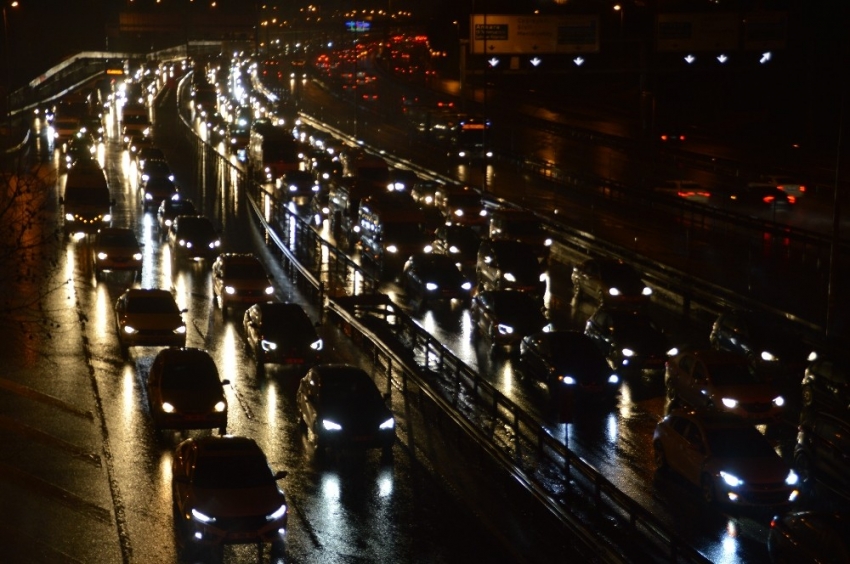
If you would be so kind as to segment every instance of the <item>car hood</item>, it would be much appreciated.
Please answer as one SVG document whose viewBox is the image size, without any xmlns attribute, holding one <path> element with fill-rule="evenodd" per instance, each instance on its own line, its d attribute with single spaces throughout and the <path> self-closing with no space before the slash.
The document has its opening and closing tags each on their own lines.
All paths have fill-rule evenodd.
<svg viewBox="0 0 850 564">
<path fill-rule="evenodd" d="M 271 285 L 271 283 L 268 279 L 248 278 L 234 278 L 232 279 L 222 279 L 222 284 L 225 286 L 232 286 L 241 289 L 264 289 Z"/>
<path fill-rule="evenodd" d="M 137 253 L 141 253 L 141 249 L 139 247 L 119 246 L 111 245 L 113 246 L 101 246 L 96 248 L 94 252 L 104 252 L 110 256 L 131 256 Z"/>
<path fill-rule="evenodd" d="M 713 459 L 710 464 L 712 470 L 716 473 L 723 471 L 731 473 L 742 480 L 748 485 L 778 483 L 784 483 L 790 469 L 788 465 L 777 456 L 768 457 L 720 457 Z"/>
<path fill-rule="evenodd" d="M 264 486 L 249 488 L 212 489 L 195 487 L 192 491 L 193 502 L 191 506 L 206 514 L 215 517 L 246 517 L 271 514 L 286 502 L 285 497 L 273 483 Z"/>
<path fill-rule="evenodd" d="M 178 411 L 201 412 L 211 412 L 215 404 L 219 401 L 225 401 L 223 390 L 200 390 L 196 389 L 190 390 L 185 390 L 163 389 L 161 392 L 162 399 L 170 403 L 176 407 Z"/>
<path fill-rule="evenodd" d="M 320 409 L 321 418 L 328 419 L 342 425 L 344 429 L 354 426 L 358 428 L 371 429 L 377 430 L 378 426 L 385 421 L 393 416 L 390 410 L 383 403 L 377 402 L 369 405 L 360 404 L 346 403 L 324 406 Z"/>
<path fill-rule="evenodd" d="M 178 314 L 172 315 L 164 315 L 158 314 L 154 315 L 146 314 L 128 314 L 123 317 L 124 325 L 129 325 L 139 330 L 158 330 L 175 329 L 184 325 L 182 317 Z"/>
<path fill-rule="evenodd" d="M 744 403 L 765 403 L 770 402 L 775 398 L 781 394 L 774 388 L 768 385 L 762 384 L 740 384 L 736 385 L 712 386 L 712 394 L 717 398 L 728 398 L 735 399 Z"/>
<path fill-rule="evenodd" d="M 665 335 L 655 332 L 648 331 L 640 332 L 619 332 L 615 331 L 613 337 L 615 346 L 619 348 L 629 348 L 643 354 L 651 354 L 656 353 L 661 354 L 665 353 L 671 348 Z"/>
</svg>

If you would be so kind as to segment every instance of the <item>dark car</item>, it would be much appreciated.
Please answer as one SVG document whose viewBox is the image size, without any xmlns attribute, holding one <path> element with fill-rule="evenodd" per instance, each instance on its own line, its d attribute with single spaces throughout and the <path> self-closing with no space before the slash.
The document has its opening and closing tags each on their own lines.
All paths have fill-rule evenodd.
<svg viewBox="0 0 850 564">
<path fill-rule="evenodd" d="M 590 258 L 574 266 L 571 278 L 573 285 L 574 298 L 578 299 L 581 295 L 585 295 L 602 304 L 630 307 L 640 307 L 650 302 L 652 290 L 642 279 L 634 267 L 618 259 L 610 258 Z"/>
<path fill-rule="evenodd" d="M 221 435 L 226 433 L 228 407 L 223 386 L 229 384 L 228 380 L 221 381 L 214 361 L 206 350 L 188 347 L 180 348 L 172 347 L 161 350 L 155 358 L 151 366 L 146 385 L 149 406 L 155 429 L 217 429 Z"/>
<path fill-rule="evenodd" d="M 213 299 L 222 312 L 226 312 L 233 304 L 250 305 L 269 300 L 275 291 L 265 267 L 258 257 L 250 253 L 220 253 L 211 267 L 212 279 Z"/>
<path fill-rule="evenodd" d="M 130 346 L 173 346 L 184 347 L 186 342 L 186 325 L 182 314 L 189 310 L 179 308 L 173 295 L 165 289 L 146 289 L 132 288 L 124 292 L 116 302 L 115 309 L 116 323 L 119 342 L 124 354 Z"/>
<path fill-rule="evenodd" d="M 787 327 L 782 320 L 771 315 L 748 310 L 736 309 L 729 309 L 720 313 L 713 324 L 709 337 L 712 348 L 733 351 L 745 356 L 767 376 L 783 380 L 795 381 L 802 374 L 810 359 L 814 357 L 812 348 L 806 344 L 801 336 Z"/>
<path fill-rule="evenodd" d="M 490 239 L 501 239 L 512 240 L 530 244 L 536 255 L 541 262 L 547 262 L 549 254 L 549 250 L 553 241 L 551 235 L 544 227 L 542 220 L 536 215 L 530 211 L 506 208 L 495 208 L 490 212 L 489 235 Z"/>
<path fill-rule="evenodd" d="M 483 239 L 480 244 L 477 257 L 476 268 L 476 277 L 479 291 L 496 290 L 515 290 L 530 294 L 538 299 L 542 299 L 546 289 L 546 277 L 545 272 L 530 244 L 517 241 Z"/>
<path fill-rule="evenodd" d="M 744 506 L 781 507 L 794 502 L 799 497 L 798 476 L 775 450 L 769 441 L 751 422 L 729 413 L 706 413 L 674 409 L 658 423 L 653 435 L 654 458 L 659 471 L 671 470 L 689 482 L 699 487 L 705 502 Z"/>
<path fill-rule="evenodd" d="M 169 231 L 168 236 L 172 254 L 172 258 L 177 259 L 181 258 L 212 260 L 218 255 L 221 244 L 220 237 L 210 219 L 204 216 L 194 215 L 180 215 L 175 218 Z"/>
<path fill-rule="evenodd" d="M 411 196 L 421 205 L 426 206 L 433 206 L 436 192 L 441 189 L 444 189 L 444 184 L 438 181 L 430 180 L 420 180 L 414 183 L 410 189 Z"/>
<path fill-rule="evenodd" d="M 774 516 L 770 524 L 767 542 L 768 553 L 773 564 L 840 564 L 850 562 L 850 514 L 845 510 L 808 510 L 796 511 Z"/>
<path fill-rule="evenodd" d="M 670 358 L 667 363 L 665 373 L 665 382 L 668 398 L 673 402 L 681 402 L 690 407 L 708 410 L 726 411 L 752 421 L 765 422 L 778 419 L 784 412 L 786 401 L 776 387 L 759 376 L 745 358 L 735 353 L 708 349 L 687 351 Z"/>
<path fill-rule="evenodd" d="M 477 262 L 478 251 L 481 243 L 481 236 L 475 228 L 469 226 L 453 224 L 449 225 L 445 224 L 438 227 L 435 231 L 433 240 L 431 244 L 431 252 L 447 255 L 451 257 L 460 268 L 470 272 L 474 269 Z"/>
<path fill-rule="evenodd" d="M 470 301 L 473 284 L 463 275 L 451 256 L 447 255 L 421 252 L 410 256 L 404 265 L 401 277 L 401 284 L 407 295 L 408 299 L 423 307 L 436 301 L 457 300 L 465 304 Z"/>
<path fill-rule="evenodd" d="M 128 228 L 103 228 L 95 235 L 92 247 L 93 261 L 93 266 L 96 280 L 100 280 L 104 271 L 125 271 L 132 272 L 134 279 L 141 277 L 143 262 L 143 257 L 140 245 L 133 230 Z"/>
<path fill-rule="evenodd" d="M 278 189 L 282 192 L 282 197 L 292 204 L 299 208 L 308 206 L 314 195 L 320 191 L 321 187 L 319 183 L 309 171 L 299 170 L 286 172 L 280 180 Z"/>
<path fill-rule="evenodd" d="M 560 330 L 550 332 L 542 331 L 526 336 L 521 340 L 519 357 L 523 372 L 548 386 L 550 393 L 554 394 L 562 391 L 571 390 L 581 394 L 612 396 L 619 390 L 620 377 L 607 363 L 605 357 L 590 338 L 578 331 Z"/>
<path fill-rule="evenodd" d="M 253 439 L 235 436 L 205 436 L 185 440 L 176 447 L 171 465 L 174 524 L 178 545 L 184 553 L 193 553 L 197 548 L 236 544 L 272 543 L 272 549 L 282 553 L 288 518 L 287 498 L 277 483 L 288 474 L 284 471 L 273 472 L 270 468 L 265 454 Z"/>
<path fill-rule="evenodd" d="M 529 294 L 512 290 L 481 291 L 472 299 L 471 314 L 473 325 L 473 337 L 484 335 L 494 348 L 502 347 L 509 349 L 517 347 L 524 336 L 544 330 L 549 323 L 544 313 L 540 301 Z"/>
<path fill-rule="evenodd" d="M 145 182 L 141 190 L 141 197 L 142 205 L 145 210 L 150 209 L 157 209 L 163 200 L 179 199 L 179 195 L 178 189 L 172 180 L 162 177 L 154 177 Z"/>
<path fill-rule="evenodd" d="M 468 186 L 461 187 L 453 186 L 442 186 L 435 193 L 434 205 L 440 210 L 447 222 L 480 227 L 486 226 L 489 220 L 488 213 L 481 196 L 480 192 Z"/>
<path fill-rule="evenodd" d="M 833 411 L 838 413 L 850 414 L 850 366 L 847 359 L 842 359 L 819 356 L 806 367 L 802 381 L 801 392 L 802 403 L 805 409 L 815 407 L 821 410 Z"/>
<path fill-rule="evenodd" d="M 175 217 L 181 215 L 198 215 L 197 210 L 192 200 L 183 197 L 163 199 L 160 203 L 157 212 L 157 224 L 161 238 L 166 237 Z"/>
<path fill-rule="evenodd" d="M 279 302 L 261 302 L 248 307 L 243 317 L 243 326 L 246 343 L 252 352 L 257 364 L 257 371 L 263 373 L 266 364 L 275 364 L 283 366 L 301 368 L 310 367 L 320 361 L 324 342 L 317 332 L 314 324 L 301 306 L 295 303 Z"/>
<path fill-rule="evenodd" d="M 730 202 L 737 205 L 745 206 L 754 210 L 762 209 L 777 210 L 790 210 L 793 206 L 793 202 L 788 193 L 779 188 L 776 184 L 769 182 L 751 182 L 746 184 L 733 187 L 728 195 Z"/>
<path fill-rule="evenodd" d="M 139 183 L 140 189 L 144 189 L 144 185 L 153 178 L 165 178 L 172 181 L 174 180 L 174 175 L 167 161 L 159 159 L 147 159 L 142 166 L 139 167 Z"/>
<path fill-rule="evenodd" d="M 814 488 L 816 482 L 846 499 L 850 499 L 850 418 L 838 416 L 810 409 L 804 409 L 801 414 L 798 430 L 797 441 L 794 450 L 794 464 L 804 484 Z"/>
<path fill-rule="evenodd" d="M 342 364 L 320 364 L 310 369 L 300 382 L 296 399 L 301 419 L 310 440 L 319 450 L 329 446 L 339 447 L 382 448 L 387 455 L 391 450 L 395 439 L 395 422 L 393 414 L 386 404 L 387 396 L 381 394 L 372 378 L 360 367 Z"/>
<path fill-rule="evenodd" d="M 622 371 L 663 370 L 669 357 L 678 354 L 679 350 L 671 345 L 666 334 L 652 319 L 647 313 L 640 311 L 599 306 L 586 322 L 585 332 L 604 353 L 612 367 Z"/>
</svg>

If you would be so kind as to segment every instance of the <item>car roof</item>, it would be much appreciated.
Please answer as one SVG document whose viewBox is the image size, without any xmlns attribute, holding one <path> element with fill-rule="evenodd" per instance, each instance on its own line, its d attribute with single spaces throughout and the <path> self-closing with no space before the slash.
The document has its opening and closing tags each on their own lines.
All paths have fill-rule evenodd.
<svg viewBox="0 0 850 564">
<path fill-rule="evenodd" d="M 171 298 L 173 301 L 174 297 L 170 291 L 164 289 L 150 288 L 132 288 L 125 291 L 125 295 L 129 297 L 153 297 L 155 296 Z"/>
<path fill-rule="evenodd" d="M 220 254 L 218 258 L 222 261 L 233 264 L 244 263 L 250 263 L 252 264 L 260 262 L 258 257 L 252 253 L 225 252 Z"/>
<path fill-rule="evenodd" d="M 702 428 L 707 430 L 720 429 L 754 428 L 753 423 L 736 414 L 722 411 L 706 410 L 691 410 L 680 408 L 675 408 L 670 411 L 667 417 L 674 416 L 683 417 L 699 424 Z"/>
<path fill-rule="evenodd" d="M 700 349 L 683 352 L 682 355 L 688 355 L 693 356 L 707 364 L 726 364 L 730 363 L 745 364 L 749 363 L 746 357 L 739 353 L 733 351 L 710 349 Z"/>
<path fill-rule="evenodd" d="M 223 436 L 209 435 L 211 436 L 194 437 L 186 440 L 197 447 L 199 456 L 208 457 L 254 456 L 266 456 L 254 439 L 246 437 L 229 435 Z"/>
</svg>

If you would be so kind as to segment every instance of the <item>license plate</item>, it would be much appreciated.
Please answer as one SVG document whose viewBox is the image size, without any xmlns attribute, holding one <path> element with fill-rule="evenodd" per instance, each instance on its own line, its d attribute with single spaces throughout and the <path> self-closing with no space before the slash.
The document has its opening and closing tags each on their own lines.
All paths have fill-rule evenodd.
<svg viewBox="0 0 850 564">
<path fill-rule="evenodd" d="M 302 364 L 304 363 L 304 359 L 298 358 L 289 358 L 285 359 L 285 364 Z"/>
</svg>

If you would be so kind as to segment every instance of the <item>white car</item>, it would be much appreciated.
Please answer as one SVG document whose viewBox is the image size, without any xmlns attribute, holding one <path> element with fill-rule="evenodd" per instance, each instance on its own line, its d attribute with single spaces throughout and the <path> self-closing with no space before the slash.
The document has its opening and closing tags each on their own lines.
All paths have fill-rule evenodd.
<svg viewBox="0 0 850 564">
<path fill-rule="evenodd" d="M 798 179 L 784 175 L 762 175 L 762 181 L 770 183 L 786 193 L 791 198 L 798 199 L 806 195 L 807 189 L 806 185 Z"/>
</svg>

